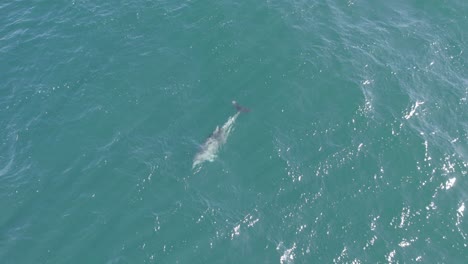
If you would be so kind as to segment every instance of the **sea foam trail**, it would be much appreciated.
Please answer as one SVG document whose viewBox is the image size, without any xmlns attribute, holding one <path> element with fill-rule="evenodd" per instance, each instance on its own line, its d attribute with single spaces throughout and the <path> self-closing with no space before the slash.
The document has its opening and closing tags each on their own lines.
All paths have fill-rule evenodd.
<svg viewBox="0 0 468 264">
<path fill-rule="evenodd" d="M 207 139 L 201 147 L 200 151 L 194 156 L 192 168 L 197 170 L 194 172 L 199 172 L 201 168 L 203 163 L 207 161 L 212 162 L 216 159 L 219 150 L 226 142 L 240 113 L 241 112 L 237 112 L 236 114 L 228 118 L 228 119 L 221 128 L 217 127 Z"/>
</svg>

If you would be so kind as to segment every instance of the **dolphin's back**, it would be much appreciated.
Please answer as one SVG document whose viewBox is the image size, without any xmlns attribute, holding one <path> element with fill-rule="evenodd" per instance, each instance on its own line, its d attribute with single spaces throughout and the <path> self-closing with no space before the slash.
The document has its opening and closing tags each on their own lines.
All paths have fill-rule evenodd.
<svg viewBox="0 0 468 264">
<path fill-rule="evenodd" d="M 217 126 L 216 128 L 201 147 L 200 151 L 195 155 L 192 166 L 192 169 L 196 169 L 197 173 L 201 169 L 200 165 L 206 161 L 212 162 L 217 156 L 219 150 L 226 142 L 232 130 L 234 125 L 237 118 L 240 114 L 240 111 L 234 115 L 228 118 L 222 127 Z"/>
</svg>

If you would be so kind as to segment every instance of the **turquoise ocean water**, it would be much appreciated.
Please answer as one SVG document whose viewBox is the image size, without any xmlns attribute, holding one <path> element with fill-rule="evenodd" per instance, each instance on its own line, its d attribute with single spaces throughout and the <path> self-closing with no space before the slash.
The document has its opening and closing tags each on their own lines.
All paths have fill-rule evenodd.
<svg viewBox="0 0 468 264">
<path fill-rule="evenodd" d="M 468 257 L 468 84 L 468 4 L 465 0 L 427 1 L 314 0 L 218 1 L 172 0 L 88 1 L 17 0 L 0 2 L 0 263 L 421 263 L 467 263 Z M 251 109 L 228 122 L 236 113 L 231 100 Z M 211 158 L 192 168 L 198 154 Z M 224 124 L 230 125 L 230 133 L 220 136 Z"/>
</svg>

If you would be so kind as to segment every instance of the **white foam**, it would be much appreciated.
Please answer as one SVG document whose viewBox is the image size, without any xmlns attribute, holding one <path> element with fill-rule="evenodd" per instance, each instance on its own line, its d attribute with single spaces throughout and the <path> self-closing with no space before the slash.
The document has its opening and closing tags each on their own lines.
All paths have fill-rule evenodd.
<svg viewBox="0 0 468 264">
<path fill-rule="evenodd" d="M 240 234 L 240 224 L 239 224 L 233 228 L 233 232 L 231 234 L 231 238 L 232 240 L 235 236 L 239 236 Z"/>
<path fill-rule="evenodd" d="M 464 214 L 463 213 L 465 209 L 465 204 L 462 202 L 460 206 L 457 211 L 458 214 L 463 217 Z"/>
<path fill-rule="evenodd" d="M 415 114 L 417 109 L 420 105 L 424 104 L 424 102 L 420 101 L 416 101 L 415 105 L 413 106 L 412 107 L 412 108 L 409 113 L 404 116 L 404 118 L 408 120 L 409 119 Z"/>
<path fill-rule="evenodd" d="M 456 181 L 456 178 L 454 177 L 446 181 L 445 185 L 445 189 L 447 189 L 447 190 L 453 187 Z"/>
<path fill-rule="evenodd" d="M 294 251 L 296 249 L 296 245 L 295 242 L 291 248 L 285 250 L 283 254 L 280 258 L 280 263 L 283 264 L 288 263 L 288 264 L 293 262 L 295 256 Z"/>
<path fill-rule="evenodd" d="M 394 257 L 396 253 L 396 251 L 394 250 L 392 251 L 388 254 L 387 259 L 388 263 L 393 263 Z"/>
</svg>

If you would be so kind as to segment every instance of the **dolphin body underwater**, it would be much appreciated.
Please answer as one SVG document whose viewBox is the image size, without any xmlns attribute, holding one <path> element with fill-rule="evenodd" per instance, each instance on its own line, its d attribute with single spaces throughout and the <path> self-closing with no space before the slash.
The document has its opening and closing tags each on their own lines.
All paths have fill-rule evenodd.
<svg viewBox="0 0 468 264">
<path fill-rule="evenodd" d="M 250 112 L 250 109 L 240 106 L 236 101 L 232 101 L 233 106 L 236 108 L 237 112 L 236 114 L 228 118 L 222 127 L 217 126 L 201 147 L 199 152 L 194 156 L 193 162 L 192 169 L 197 169 L 196 173 L 201 169 L 201 165 L 206 161 L 213 162 L 216 157 L 219 150 L 223 144 L 225 144 L 236 120 L 241 113 L 245 113 Z"/>
</svg>

